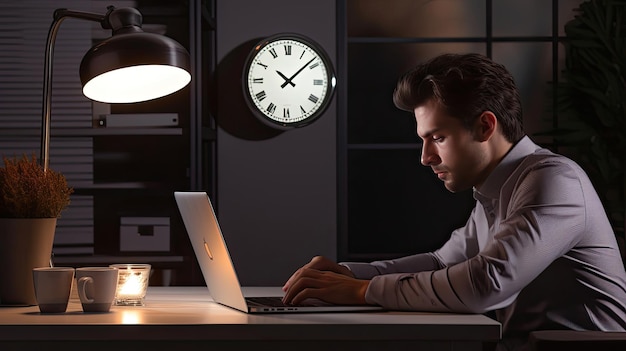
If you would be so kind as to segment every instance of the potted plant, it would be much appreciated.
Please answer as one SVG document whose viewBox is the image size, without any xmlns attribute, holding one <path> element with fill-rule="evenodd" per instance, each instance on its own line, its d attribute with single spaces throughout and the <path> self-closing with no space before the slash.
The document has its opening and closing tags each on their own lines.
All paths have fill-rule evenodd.
<svg viewBox="0 0 626 351">
<path fill-rule="evenodd" d="M 556 113 L 558 117 L 558 127 L 550 133 L 558 144 L 565 147 L 571 157 L 577 160 L 590 176 L 603 201 L 607 213 L 623 249 L 626 205 L 626 32 L 626 1 L 592 0 L 580 3 L 576 17 L 565 25 L 565 67 L 562 72 L 564 79 L 553 88 L 556 95 Z"/>
<path fill-rule="evenodd" d="M 0 170 L 0 265 L 5 268 L 0 271 L 0 305 L 36 305 L 32 277 L 32 269 L 36 267 L 49 266 L 57 219 L 70 202 L 70 195 L 74 190 L 68 186 L 65 176 L 50 169 L 46 171 L 39 165 L 35 156 L 30 157 L 25 156 L 12 158 L 3 157 L 4 165 Z"/>
</svg>

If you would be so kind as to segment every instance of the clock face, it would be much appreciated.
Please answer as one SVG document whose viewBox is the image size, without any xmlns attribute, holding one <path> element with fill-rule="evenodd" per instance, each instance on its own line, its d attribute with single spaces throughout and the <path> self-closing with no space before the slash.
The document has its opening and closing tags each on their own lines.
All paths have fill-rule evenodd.
<svg viewBox="0 0 626 351">
<path fill-rule="evenodd" d="M 256 46 L 248 59 L 244 73 L 244 94 L 251 109 L 262 121 L 274 126 L 287 128 L 292 127 L 300 127 L 310 123 L 321 115 L 327 107 L 334 91 L 335 79 L 331 64 L 324 51 L 313 42 L 303 37 L 291 34 L 274 36 L 263 41 Z"/>
</svg>

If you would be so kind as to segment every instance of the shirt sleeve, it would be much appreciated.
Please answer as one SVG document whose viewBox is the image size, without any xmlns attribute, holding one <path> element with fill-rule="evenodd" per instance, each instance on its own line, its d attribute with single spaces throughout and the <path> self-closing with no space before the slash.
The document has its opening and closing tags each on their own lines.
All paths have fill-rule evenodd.
<svg viewBox="0 0 626 351">
<path fill-rule="evenodd" d="M 500 220 L 495 223 L 493 238 L 474 256 L 456 263 L 464 251 L 471 255 L 471 246 L 464 245 L 463 238 L 468 240 L 475 234 L 468 229 L 461 230 L 440 250 L 441 254 L 433 254 L 442 267 L 431 270 L 377 275 L 371 279 L 365 298 L 368 303 L 381 305 L 389 309 L 452 312 L 480 313 L 507 306 L 516 298 L 520 291 L 556 259 L 573 247 L 584 231 L 585 219 L 584 197 L 577 170 L 561 162 L 542 162 L 527 170 L 511 184 L 505 184 L 511 194 L 510 201 L 501 208 Z M 462 250 L 454 249 L 462 246 Z"/>
<path fill-rule="evenodd" d="M 350 269 L 356 278 L 361 279 L 371 279 L 376 276 L 404 272 L 412 272 L 436 270 L 445 267 L 433 253 L 423 253 L 420 254 L 409 256 L 394 260 L 377 261 L 369 263 L 353 262 L 345 262 L 339 263 Z"/>
<path fill-rule="evenodd" d="M 356 262 L 345 262 L 339 263 L 350 269 L 356 278 L 361 279 L 371 279 L 375 276 L 398 273 L 409 273 L 438 270 L 453 264 L 461 262 L 477 254 L 479 246 L 478 242 L 474 217 L 478 211 L 475 207 L 466 225 L 452 232 L 450 239 L 437 251 L 430 253 L 423 253 L 391 260 L 375 261 L 370 263 Z"/>
</svg>

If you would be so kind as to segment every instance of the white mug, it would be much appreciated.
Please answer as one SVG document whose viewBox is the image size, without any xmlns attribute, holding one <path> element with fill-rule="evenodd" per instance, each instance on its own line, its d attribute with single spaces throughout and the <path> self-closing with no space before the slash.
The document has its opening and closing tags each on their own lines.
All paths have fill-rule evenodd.
<svg viewBox="0 0 626 351">
<path fill-rule="evenodd" d="M 114 300 L 118 278 L 118 269 L 113 267 L 82 267 L 76 269 L 77 290 L 84 312 L 108 312 Z"/>
<path fill-rule="evenodd" d="M 41 267 L 33 269 L 33 281 L 37 303 L 41 313 L 62 313 L 66 311 L 68 303 L 75 270 L 71 267 Z"/>
</svg>

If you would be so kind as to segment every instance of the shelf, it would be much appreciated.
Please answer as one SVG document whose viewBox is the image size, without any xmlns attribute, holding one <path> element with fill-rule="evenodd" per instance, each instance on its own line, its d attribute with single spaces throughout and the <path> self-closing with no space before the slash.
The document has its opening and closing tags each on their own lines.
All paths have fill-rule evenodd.
<svg viewBox="0 0 626 351">
<path fill-rule="evenodd" d="M 483 43 L 488 40 L 484 37 L 363 37 L 353 36 L 348 38 L 348 44 L 410 44 L 433 43 Z M 494 36 L 489 39 L 493 42 L 503 42 L 507 43 L 512 42 L 551 42 L 555 39 L 551 36 Z M 559 40 L 565 40 L 566 38 L 560 35 Z"/>
<path fill-rule="evenodd" d="M 54 129 L 51 130 L 51 137 L 83 137 L 96 136 L 119 135 L 161 135 L 165 136 L 170 135 L 176 135 L 178 136 L 183 134 L 183 128 L 105 128 L 76 128 Z M 39 137 L 40 133 L 39 129 L 2 129 L 0 132 L 0 137 L 28 136 Z"/>
<path fill-rule="evenodd" d="M 142 196 L 146 190 L 149 190 L 151 196 L 156 196 L 160 197 L 167 196 L 173 196 L 174 191 L 179 190 L 186 190 L 186 188 L 173 188 L 170 186 L 165 186 L 161 184 L 140 182 L 129 182 L 127 183 L 117 183 L 97 184 L 92 186 L 86 185 L 79 185 L 69 184 L 74 190 L 73 195 L 99 196 L 104 195 L 115 196 L 116 193 L 119 196 Z"/>
<path fill-rule="evenodd" d="M 80 192 L 98 190 L 120 190 L 143 189 L 158 189 L 164 187 L 158 182 L 121 182 L 101 183 L 79 182 L 71 182 L 70 186 L 74 188 L 75 191 Z"/>
<path fill-rule="evenodd" d="M 414 143 L 380 143 L 358 144 L 348 144 L 347 147 L 350 150 L 405 150 L 409 149 L 412 150 L 419 149 L 423 146 L 421 142 Z"/>
<path fill-rule="evenodd" d="M 176 255 L 166 256 L 152 255 L 148 254 L 144 255 L 140 254 L 135 254 L 131 256 L 113 255 L 102 255 L 84 256 L 80 255 L 70 256 L 55 256 L 53 259 L 54 264 L 58 266 L 75 266 L 94 265 L 101 266 L 120 263 L 148 263 L 152 265 L 156 268 L 163 266 L 165 267 L 174 264 L 180 264 L 186 261 L 185 256 Z"/>
</svg>

